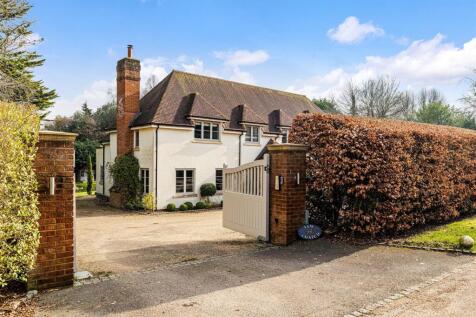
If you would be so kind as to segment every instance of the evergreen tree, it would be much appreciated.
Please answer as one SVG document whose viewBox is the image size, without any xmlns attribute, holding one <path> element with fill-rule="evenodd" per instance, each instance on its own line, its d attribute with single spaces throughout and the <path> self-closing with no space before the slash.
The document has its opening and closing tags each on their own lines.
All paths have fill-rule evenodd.
<svg viewBox="0 0 476 317">
<path fill-rule="evenodd" d="M 53 100 L 57 97 L 55 90 L 48 89 L 41 80 L 35 80 L 33 74 L 33 69 L 44 64 L 44 59 L 37 53 L 33 50 L 33 46 L 39 43 L 42 39 L 31 31 L 32 22 L 26 19 L 25 16 L 31 8 L 30 4 L 24 0 L 0 0 L 0 99 L 20 103 L 30 103 L 36 105 L 38 109 L 45 111 L 53 104 Z"/>
</svg>

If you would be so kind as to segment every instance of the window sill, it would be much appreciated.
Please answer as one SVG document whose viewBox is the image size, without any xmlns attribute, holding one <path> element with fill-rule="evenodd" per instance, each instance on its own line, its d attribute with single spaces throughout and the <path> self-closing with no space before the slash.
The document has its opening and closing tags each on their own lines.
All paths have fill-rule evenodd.
<svg viewBox="0 0 476 317">
<path fill-rule="evenodd" d="M 262 145 L 258 142 L 245 142 L 244 145 L 247 146 L 259 146 Z"/>
<path fill-rule="evenodd" d="M 204 140 L 200 139 L 195 139 L 191 142 L 193 143 L 197 143 L 214 144 L 222 144 L 221 140 L 210 140 L 202 139 Z"/>
<path fill-rule="evenodd" d="M 198 197 L 198 194 L 194 193 L 188 193 L 184 194 L 177 194 L 171 198 L 185 198 Z"/>
</svg>

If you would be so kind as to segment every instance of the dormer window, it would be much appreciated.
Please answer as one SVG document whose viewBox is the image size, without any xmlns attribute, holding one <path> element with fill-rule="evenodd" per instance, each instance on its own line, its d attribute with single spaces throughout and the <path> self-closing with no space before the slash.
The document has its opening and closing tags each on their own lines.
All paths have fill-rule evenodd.
<svg viewBox="0 0 476 317">
<path fill-rule="evenodd" d="M 194 135 L 195 139 L 206 140 L 213 140 L 217 141 L 220 139 L 219 132 L 219 125 L 218 123 L 206 122 L 196 122 L 195 124 L 194 131 Z"/>
<path fill-rule="evenodd" d="M 257 126 L 247 126 L 246 129 L 246 133 L 245 140 L 246 142 L 255 143 L 259 143 L 259 127 Z"/>
</svg>

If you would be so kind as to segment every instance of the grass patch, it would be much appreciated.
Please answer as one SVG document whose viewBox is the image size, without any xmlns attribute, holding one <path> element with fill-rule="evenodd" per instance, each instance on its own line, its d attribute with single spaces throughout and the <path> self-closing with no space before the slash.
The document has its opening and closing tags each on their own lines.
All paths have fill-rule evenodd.
<svg viewBox="0 0 476 317">
<path fill-rule="evenodd" d="M 75 195 L 77 197 L 81 197 L 90 196 L 86 191 L 82 192 L 76 192 Z M 92 192 L 91 196 L 94 196 L 95 194 L 95 192 Z"/>
<path fill-rule="evenodd" d="M 476 239 L 476 217 L 471 218 L 458 221 L 412 236 L 403 242 L 414 245 L 434 247 L 442 247 L 455 249 L 459 249 L 459 240 L 461 236 L 466 235 L 470 236 L 474 239 Z M 476 244 L 471 250 L 472 252 L 476 252 Z"/>
</svg>

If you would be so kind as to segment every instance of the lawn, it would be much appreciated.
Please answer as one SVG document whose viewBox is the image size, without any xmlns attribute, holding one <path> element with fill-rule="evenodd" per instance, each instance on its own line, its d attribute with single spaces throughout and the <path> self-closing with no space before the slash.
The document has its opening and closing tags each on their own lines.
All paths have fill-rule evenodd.
<svg viewBox="0 0 476 317">
<path fill-rule="evenodd" d="M 88 196 L 86 189 L 87 187 L 87 182 L 76 182 L 76 189 L 75 196 L 78 197 Z M 96 183 L 97 182 L 93 182 L 92 187 L 92 195 L 95 195 Z"/>
<path fill-rule="evenodd" d="M 476 240 L 476 217 L 458 221 L 415 235 L 405 240 L 405 243 L 416 245 L 435 247 L 443 247 L 455 249 L 459 249 L 459 240 L 461 236 L 468 235 Z M 476 244 L 471 250 L 472 252 L 476 252 Z"/>
</svg>

